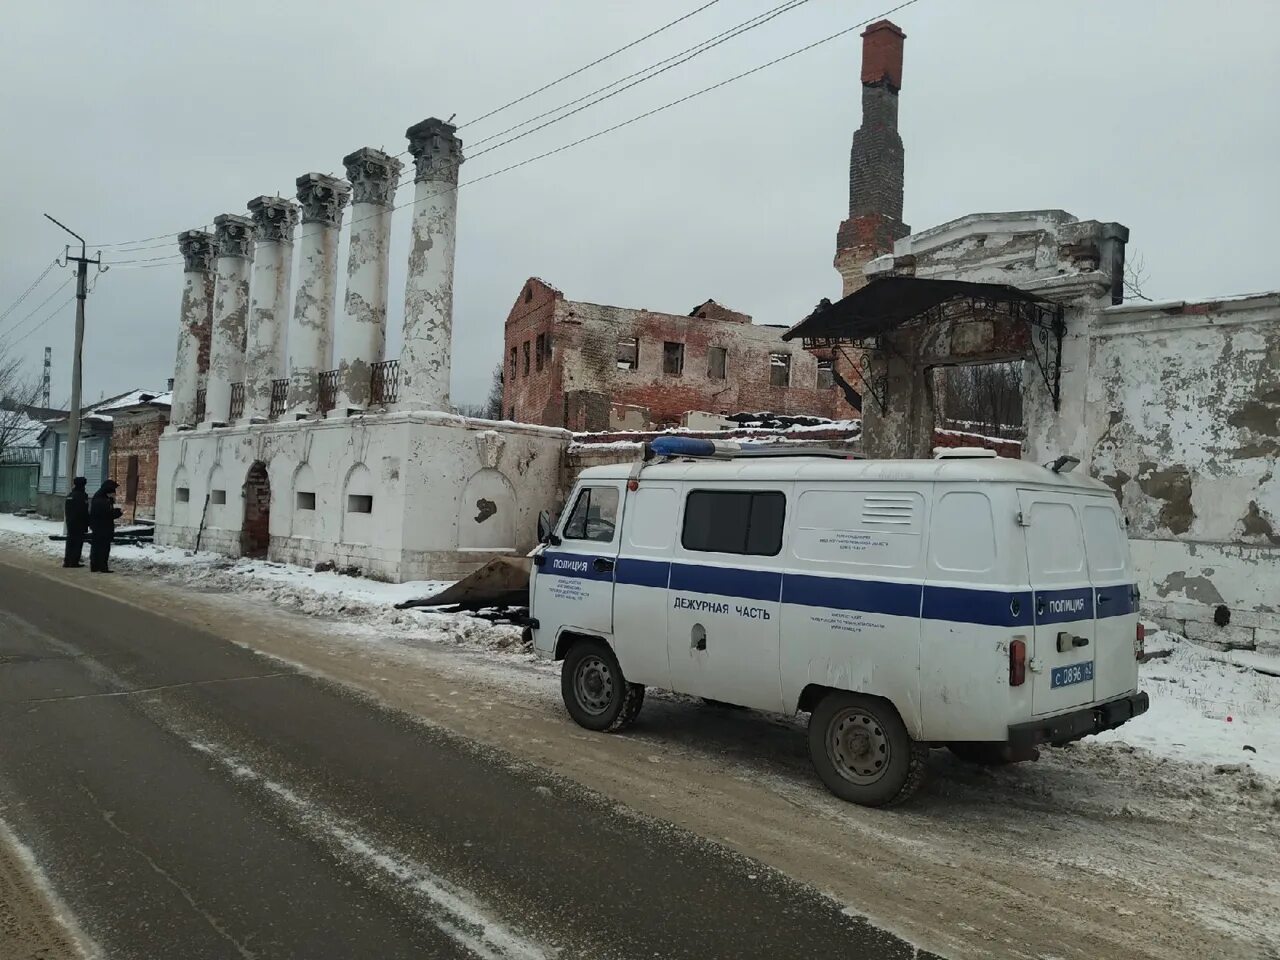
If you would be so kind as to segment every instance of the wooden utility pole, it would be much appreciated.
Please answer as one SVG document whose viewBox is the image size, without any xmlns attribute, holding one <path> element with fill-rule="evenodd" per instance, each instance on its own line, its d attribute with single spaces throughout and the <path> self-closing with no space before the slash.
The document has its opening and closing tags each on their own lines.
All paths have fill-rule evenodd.
<svg viewBox="0 0 1280 960">
<path fill-rule="evenodd" d="M 77 257 L 69 254 L 69 246 L 65 255 L 65 262 L 77 262 L 77 303 L 72 372 L 71 407 L 69 420 L 68 459 L 65 468 L 69 492 L 76 473 L 81 411 L 82 353 L 85 319 L 85 307 L 87 296 L 87 266 L 92 263 L 102 269 L 100 251 L 93 260 L 87 259 L 85 242 L 82 237 L 48 214 L 44 214 L 46 218 L 81 242 L 81 255 Z M 52 489 L 56 492 L 56 470 Z"/>
</svg>

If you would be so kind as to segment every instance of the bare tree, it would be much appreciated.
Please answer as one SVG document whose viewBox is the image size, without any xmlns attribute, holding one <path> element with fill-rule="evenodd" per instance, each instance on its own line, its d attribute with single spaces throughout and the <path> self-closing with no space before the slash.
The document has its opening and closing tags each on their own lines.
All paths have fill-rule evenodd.
<svg viewBox="0 0 1280 960">
<path fill-rule="evenodd" d="M 480 404 L 454 404 L 453 412 L 462 416 L 483 419 L 497 420 L 502 418 L 503 384 L 503 368 L 500 362 L 495 368 L 489 392 L 484 402 Z"/>
<path fill-rule="evenodd" d="M 1147 276 L 1144 259 L 1141 254 L 1137 254 L 1125 260 L 1123 275 L 1123 287 L 1126 298 L 1152 302 L 1152 298 L 1145 295 L 1143 289 Z"/>
<path fill-rule="evenodd" d="M 20 448 L 35 445 L 30 414 L 40 395 L 40 385 L 38 380 L 24 376 L 24 368 L 20 359 L 0 352 L 0 463 L 18 458 Z"/>
<path fill-rule="evenodd" d="M 1008 436 L 1020 434 L 1022 425 L 1023 362 L 1009 362 L 947 368 L 941 371 L 940 407 L 942 426 L 994 436 Z"/>
<path fill-rule="evenodd" d="M 490 390 L 485 405 L 485 416 L 489 419 L 497 420 L 502 419 L 503 413 L 504 385 L 504 366 L 500 360 L 493 370 Z"/>
</svg>

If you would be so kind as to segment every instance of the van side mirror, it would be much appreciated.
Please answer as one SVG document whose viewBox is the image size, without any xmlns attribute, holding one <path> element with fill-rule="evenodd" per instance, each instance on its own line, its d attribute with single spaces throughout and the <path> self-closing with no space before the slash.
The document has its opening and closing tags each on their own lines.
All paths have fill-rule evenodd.
<svg viewBox="0 0 1280 960">
<path fill-rule="evenodd" d="M 552 532 L 553 522 L 552 518 L 549 512 L 544 510 L 539 513 L 537 523 L 537 534 L 539 543 L 547 543 L 554 546 L 560 544 L 560 538 Z"/>
</svg>

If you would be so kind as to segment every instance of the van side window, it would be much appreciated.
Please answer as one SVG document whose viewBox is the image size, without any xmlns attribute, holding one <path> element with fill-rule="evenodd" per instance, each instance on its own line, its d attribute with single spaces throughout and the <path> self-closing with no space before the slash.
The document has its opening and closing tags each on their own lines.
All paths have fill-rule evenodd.
<svg viewBox="0 0 1280 960">
<path fill-rule="evenodd" d="M 777 491 L 692 491 L 687 495 L 681 545 L 687 550 L 762 556 L 774 556 L 780 553 L 785 513 L 785 495 Z"/>
<path fill-rule="evenodd" d="M 944 494 L 935 506 L 931 544 L 934 565 L 938 570 L 964 572 L 986 572 L 995 568 L 996 546 L 993 516 L 990 500 L 984 493 L 972 491 L 952 491 Z"/>
<path fill-rule="evenodd" d="M 1126 564 L 1125 537 L 1120 528 L 1116 511 L 1109 506 L 1095 505 L 1084 505 L 1083 510 L 1083 522 L 1088 560 L 1091 573 L 1098 576 L 1123 574 Z"/>
<path fill-rule="evenodd" d="M 607 543 L 614 539 L 619 495 L 616 487 L 585 487 L 578 495 L 563 532 L 562 538 Z"/>
</svg>

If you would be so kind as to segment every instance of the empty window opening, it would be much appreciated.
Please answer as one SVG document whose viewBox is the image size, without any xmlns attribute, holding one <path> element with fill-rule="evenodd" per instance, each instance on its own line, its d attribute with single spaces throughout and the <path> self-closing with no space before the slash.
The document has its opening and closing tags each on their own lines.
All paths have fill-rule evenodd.
<svg viewBox="0 0 1280 960">
<path fill-rule="evenodd" d="M 663 374 L 679 376 L 683 373 L 685 345 L 677 342 L 664 342 L 663 353 Z"/>
<path fill-rule="evenodd" d="M 770 362 L 769 377 L 770 385 L 775 386 L 785 387 L 790 385 L 790 374 L 791 356 L 786 353 L 771 353 L 769 358 Z"/>
<path fill-rule="evenodd" d="M 524 301 L 527 303 L 532 301 L 533 295 L 533 291 L 531 287 L 525 288 L 524 297 Z"/>
<path fill-rule="evenodd" d="M 547 344 L 548 338 L 544 332 L 536 335 L 535 352 L 535 365 L 537 371 L 542 371 L 548 355 L 548 348 Z"/>
<path fill-rule="evenodd" d="M 616 358 L 618 369 L 631 370 L 638 368 L 639 355 L 637 338 L 619 338 Z"/>
<path fill-rule="evenodd" d="M 298 491 L 296 494 L 296 508 L 299 510 L 309 510 L 314 511 L 316 508 L 316 496 L 315 492 L 310 492 Z"/>
<path fill-rule="evenodd" d="M 531 360 L 530 341 L 525 340 L 522 345 L 522 360 L 523 376 L 528 377 L 530 373 Z"/>
<path fill-rule="evenodd" d="M 125 499 L 127 503 L 136 503 L 139 483 L 139 459 L 137 455 L 128 455 L 126 470 Z"/>
<path fill-rule="evenodd" d="M 347 511 L 350 513 L 372 514 L 373 497 L 370 495 L 349 494 L 347 500 Z"/>
<path fill-rule="evenodd" d="M 727 348 L 713 346 L 708 349 L 708 378 L 716 380 L 722 380 L 726 378 Z"/>
<path fill-rule="evenodd" d="M 816 385 L 818 389 L 828 389 L 834 386 L 833 360 L 819 360 L 817 363 L 817 374 Z"/>
<path fill-rule="evenodd" d="M 175 501 L 184 503 L 189 502 L 190 496 L 190 492 L 188 487 L 178 487 L 176 490 Z"/>
<path fill-rule="evenodd" d="M 518 351 L 517 347 L 512 347 L 510 350 L 510 376 L 513 381 L 518 373 Z"/>
<path fill-rule="evenodd" d="M 215 489 L 211 491 L 210 498 L 211 505 L 221 505 L 226 503 L 226 490 Z"/>
</svg>

